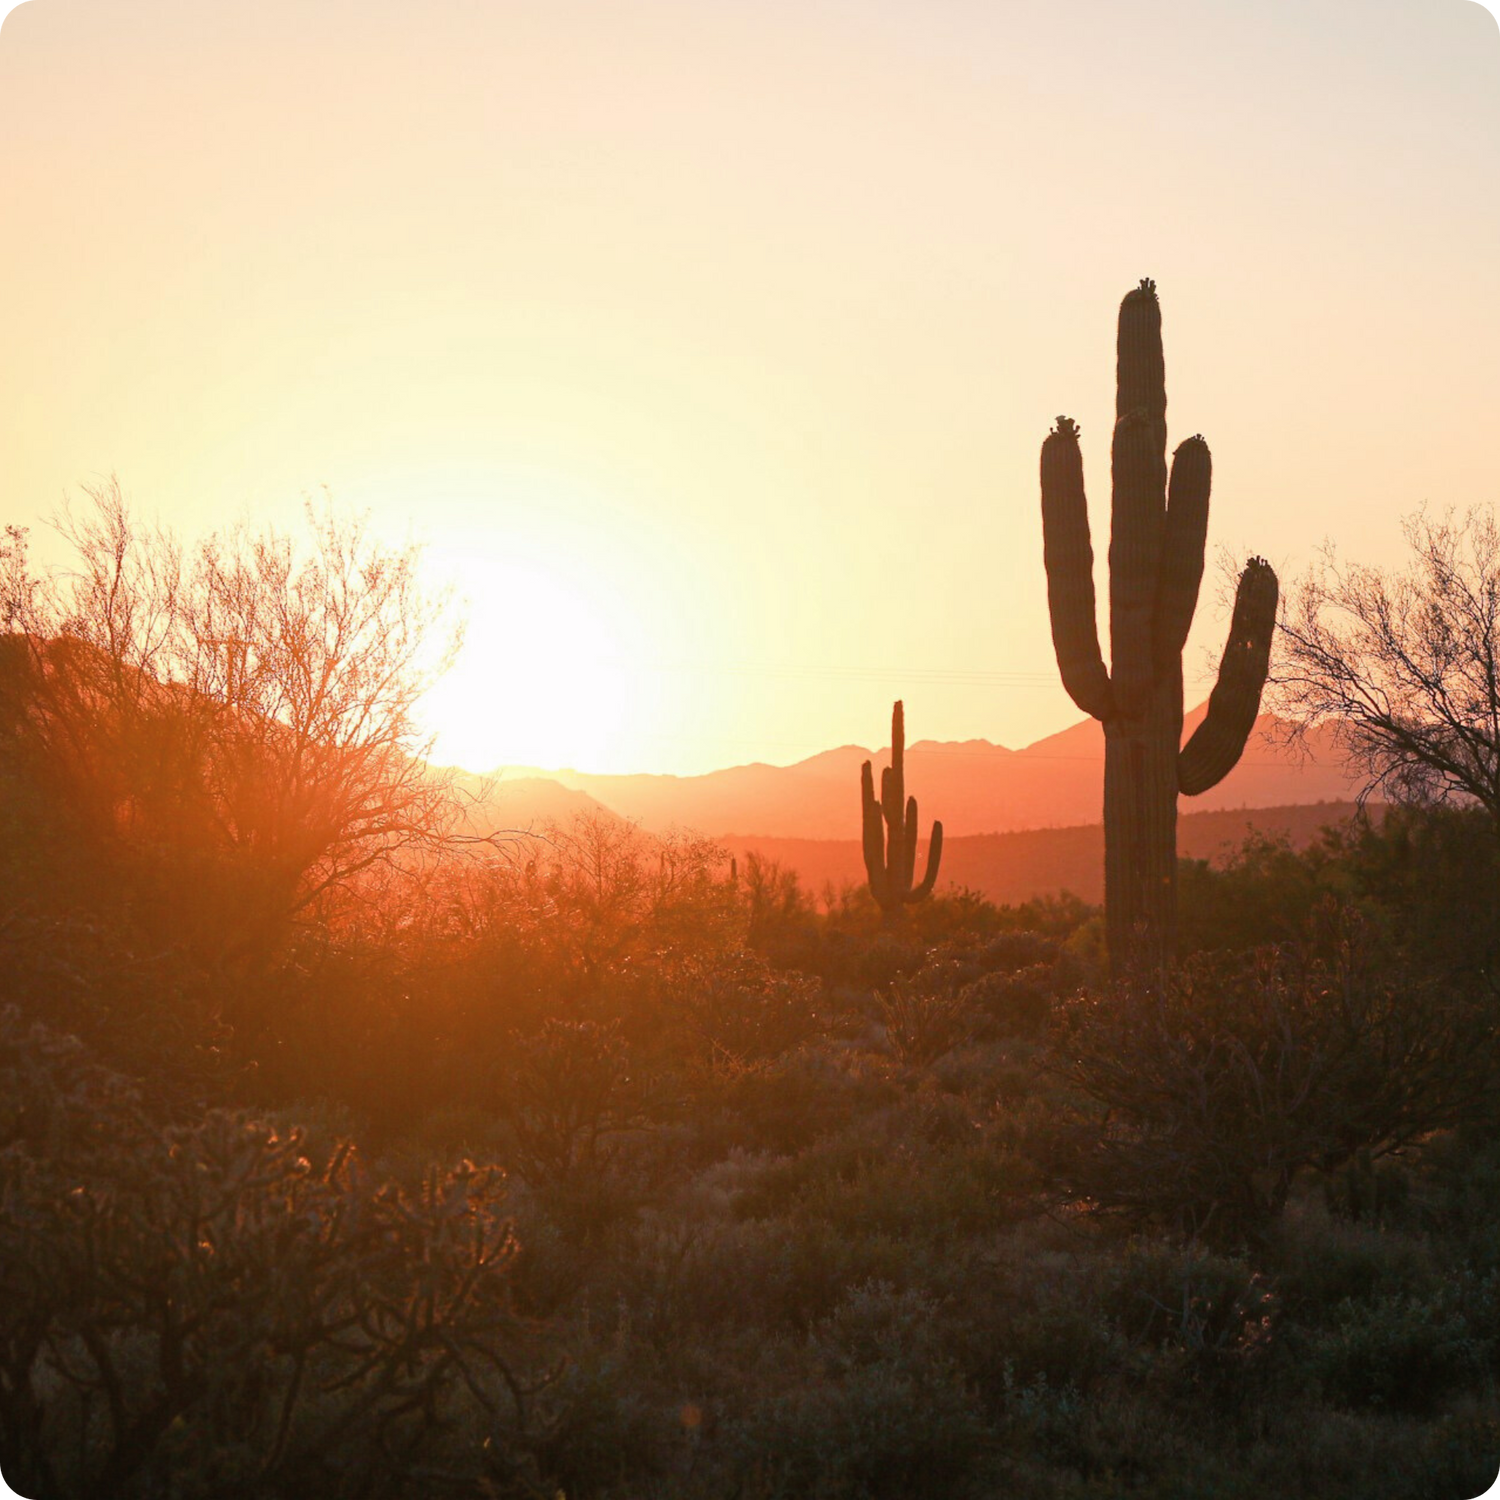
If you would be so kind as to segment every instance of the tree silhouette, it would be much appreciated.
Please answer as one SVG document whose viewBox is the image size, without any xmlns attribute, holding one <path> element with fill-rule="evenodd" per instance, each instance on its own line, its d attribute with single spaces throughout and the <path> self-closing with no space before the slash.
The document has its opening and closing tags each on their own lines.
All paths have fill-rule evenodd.
<svg viewBox="0 0 1500 1500">
<path fill-rule="evenodd" d="M 1368 779 L 1362 796 L 1380 792 L 1398 801 L 1476 803 L 1485 809 L 1500 835 L 1500 532 L 1492 512 L 1470 511 L 1462 520 L 1416 515 L 1404 524 L 1412 560 L 1400 571 L 1340 563 L 1332 548 L 1298 585 L 1281 622 L 1279 647 L 1272 675 L 1275 705 L 1289 718 L 1294 741 L 1318 725 L 1329 725 L 1336 741 Z"/>
</svg>

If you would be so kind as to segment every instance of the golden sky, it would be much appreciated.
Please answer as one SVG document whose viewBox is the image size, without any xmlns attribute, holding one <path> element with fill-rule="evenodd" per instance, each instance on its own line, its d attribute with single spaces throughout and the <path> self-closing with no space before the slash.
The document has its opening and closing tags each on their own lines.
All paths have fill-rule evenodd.
<svg viewBox="0 0 1500 1500">
<path fill-rule="evenodd" d="M 481 769 L 513 763 L 688 772 L 884 740 L 892 698 L 905 698 L 910 736 L 1023 744 L 1077 720 L 1056 679 L 1046 616 L 1036 472 L 1039 443 L 1060 411 L 1082 422 L 1102 586 L 1116 305 L 1143 274 L 1162 290 L 1173 441 L 1201 429 L 1216 455 L 1210 548 L 1264 552 L 1288 579 L 1328 536 L 1370 562 L 1400 558 L 1399 518 L 1422 505 L 1494 503 L 1500 467 L 1500 29 L 1473 0 L 559 0 L 523 5 L 490 0 L 28 0 L 0 29 L 0 331 L 0 495 L 5 520 L 36 526 L 64 495 L 113 472 L 139 508 L 190 535 L 246 514 L 294 526 L 303 496 L 325 486 L 392 538 L 425 538 L 431 572 L 469 597 L 469 647 L 427 709 L 441 756 Z M 1203 696 L 1226 624 L 1210 580 L 1186 657 L 1192 702 Z"/>
</svg>

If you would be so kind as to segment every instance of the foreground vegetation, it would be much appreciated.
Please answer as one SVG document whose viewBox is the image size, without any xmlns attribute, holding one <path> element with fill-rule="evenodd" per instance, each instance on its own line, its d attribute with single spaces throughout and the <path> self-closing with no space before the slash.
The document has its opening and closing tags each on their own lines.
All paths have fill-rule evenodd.
<svg viewBox="0 0 1500 1500">
<path fill-rule="evenodd" d="M 1496 1132 L 1500 850 L 1484 808 L 1402 808 L 1301 851 L 1257 840 L 1223 869 L 1180 865 L 1179 963 L 1168 980 L 1108 979 L 1103 914 L 1069 898 L 1000 909 L 965 893 L 938 895 L 887 921 L 864 889 L 808 896 L 789 873 L 685 835 L 658 840 L 607 816 L 536 834 L 488 837 L 405 759 L 407 698 L 368 694 L 409 652 L 363 608 L 382 579 L 399 608 L 412 576 L 360 540 L 324 530 L 315 561 L 240 539 L 191 559 L 137 549 L 122 509 L 105 506 L 72 598 L 30 582 L 12 538 L 0 700 L 0 1468 L 21 1493 L 41 1497 L 795 1497 L 1391 1497 L 1475 1496 L 1500 1466 L 1500 1133 Z M 171 643 L 176 669 L 158 677 L 139 640 Z"/>
<path fill-rule="evenodd" d="M 1472 821 L 1428 813 L 1335 837 L 1305 854 L 1253 844 L 1225 871 L 1184 868 L 1184 929 L 1198 950 L 1166 995 L 1104 986 L 1098 913 L 1068 902 L 1001 910 L 964 895 L 935 899 L 893 933 L 862 891 L 816 906 L 784 872 L 751 864 L 733 883 L 705 845 L 660 843 L 608 822 L 430 873 L 427 905 L 390 919 L 301 931 L 272 965 L 225 988 L 182 955 L 142 947 L 128 910 L 12 909 L 6 928 L 0 1248 L 0 1432 L 6 1477 L 25 1494 L 49 1495 L 1090 1496 L 1468 1496 L 1482 1491 L 1500 1458 L 1500 1145 L 1492 1131 L 1494 882 L 1468 879 Z M 1246 927 L 1281 943 L 1246 954 Z"/>
</svg>

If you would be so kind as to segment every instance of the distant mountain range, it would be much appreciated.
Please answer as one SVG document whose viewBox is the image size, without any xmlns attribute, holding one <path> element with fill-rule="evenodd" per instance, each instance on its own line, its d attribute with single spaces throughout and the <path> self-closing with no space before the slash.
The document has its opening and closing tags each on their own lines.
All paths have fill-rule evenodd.
<svg viewBox="0 0 1500 1500">
<path fill-rule="evenodd" d="M 517 767 L 459 780 L 480 798 L 475 817 L 496 827 L 526 828 L 598 806 L 654 832 L 690 828 L 740 848 L 749 840 L 858 840 L 859 780 L 862 761 L 874 760 L 877 774 L 890 755 L 851 744 L 782 768 L 758 763 L 695 776 L 591 774 Z M 922 831 L 940 817 L 948 839 L 1097 825 L 1102 818 L 1104 739 L 1101 725 L 1091 719 L 1016 751 L 981 740 L 952 743 L 920 741 L 906 747 L 906 785 L 919 799 Z M 1326 731 L 1313 737 L 1308 759 L 1289 753 L 1274 718 L 1262 715 L 1239 763 L 1219 786 L 1180 805 L 1183 815 L 1349 801 L 1358 790 Z M 1201 720 L 1205 705 L 1187 715 L 1187 733 Z M 958 880 L 954 852 L 945 863 L 944 874 Z"/>
<path fill-rule="evenodd" d="M 1086 825 L 945 838 L 938 889 L 968 888 L 999 904 L 1017 904 L 1037 896 L 1070 892 L 1093 904 L 1103 901 L 1104 844 L 1102 823 Z M 1328 826 L 1346 823 L 1357 809 L 1350 801 L 1245 809 L 1194 812 L 1184 800 L 1178 823 L 1179 856 L 1222 865 L 1252 832 L 1286 841 L 1295 849 L 1305 848 Z M 814 893 L 865 881 L 862 848 L 858 840 L 792 840 L 747 836 L 724 839 L 725 848 L 742 860 L 750 850 L 796 872 L 804 888 Z M 925 860 L 925 842 L 919 849 L 919 860 Z"/>
</svg>

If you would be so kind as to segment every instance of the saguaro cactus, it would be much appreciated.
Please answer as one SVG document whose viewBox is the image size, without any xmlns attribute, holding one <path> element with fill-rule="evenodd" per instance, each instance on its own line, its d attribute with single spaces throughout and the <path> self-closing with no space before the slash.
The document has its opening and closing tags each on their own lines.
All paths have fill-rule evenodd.
<svg viewBox="0 0 1500 1500">
<path fill-rule="evenodd" d="M 942 823 L 933 822 L 925 874 L 920 886 L 913 886 L 918 830 L 917 798 L 905 796 L 904 771 L 904 714 L 901 700 L 893 706 L 890 766 L 882 771 L 880 799 L 875 796 L 872 765 L 868 760 L 862 766 L 863 851 L 870 890 L 888 921 L 894 920 L 906 905 L 925 899 L 934 887 L 941 859 Z"/>
<path fill-rule="evenodd" d="M 1203 568 L 1211 474 L 1210 451 L 1200 434 L 1185 440 L 1166 464 L 1166 401 L 1159 301 L 1153 281 L 1145 280 L 1123 299 L 1119 315 L 1109 588 L 1112 667 L 1103 665 L 1096 626 L 1091 544 L 1076 423 L 1062 416 L 1041 449 L 1041 478 L 1045 565 L 1054 645 L 1064 686 L 1080 709 L 1103 722 L 1106 739 L 1104 806 L 1106 921 L 1111 962 L 1117 973 L 1137 963 L 1161 965 L 1174 954 L 1176 917 L 1176 814 L 1178 793 L 1198 794 L 1218 783 L 1237 762 L 1256 718 L 1268 666 L 1278 595 L 1276 575 L 1263 559 L 1252 557 L 1240 576 L 1230 633 L 1205 720 L 1184 747 L 1182 651 L 1194 614 Z"/>
</svg>

